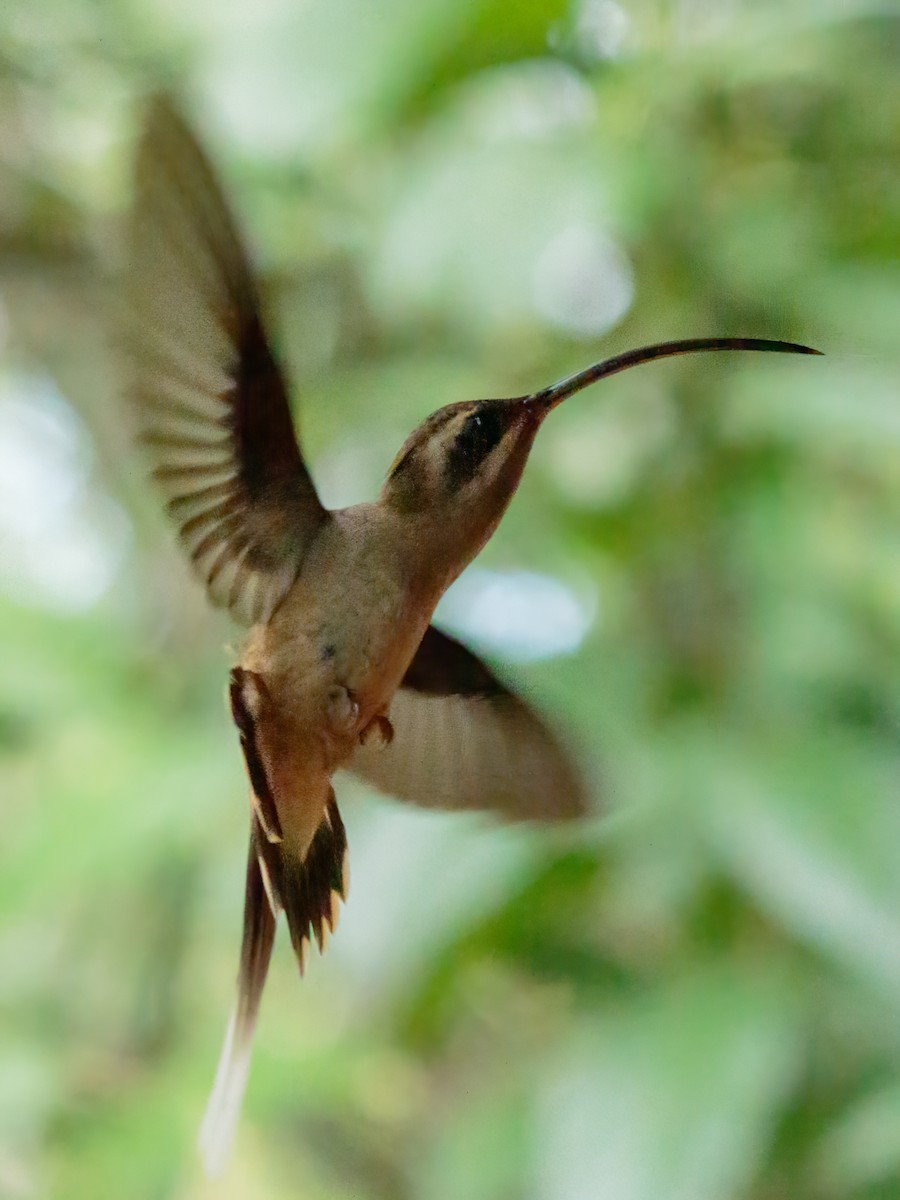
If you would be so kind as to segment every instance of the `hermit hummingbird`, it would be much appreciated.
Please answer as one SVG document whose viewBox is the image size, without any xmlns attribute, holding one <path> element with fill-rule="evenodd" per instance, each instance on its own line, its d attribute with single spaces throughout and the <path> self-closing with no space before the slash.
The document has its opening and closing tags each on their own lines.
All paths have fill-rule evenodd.
<svg viewBox="0 0 900 1200">
<path fill-rule="evenodd" d="M 556 821 L 579 817 L 588 807 L 584 783 L 568 750 L 549 724 L 466 647 L 429 624 L 439 598 L 491 537 L 516 490 L 536 435 L 546 417 L 562 401 L 597 380 L 652 359 L 698 351 L 741 350 L 819 353 L 795 343 L 744 338 L 704 338 L 651 345 L 603 361 L 527 396 L 460 401 L 440 408 L 413 431 L 397 454 L 376 502 L 330 511 L 321 504 L 295 435 L 285 377 L 267 336 L 253 271 L 213 168 L 173 103 L 160 97 L 149 104 L 137 152 L 126 269 L 128 394 L 139 437 L 183 546 L 213 602 L 250 630 L 230 677 L 229 698 L 249 777 L 250 832 L 237 995 L 200 1139 L 208 1169 L 220 1167 L 236 1122 L 249 1068 L 251 1042 L 279 915 L 283 911 L 302 974 L 312 938 L 323 949 L 347 892 L 347 841 L 331 778 L 346 767 L 385 793 L 434 809 L 493 810 L 509 818 Z"/>
</svg>

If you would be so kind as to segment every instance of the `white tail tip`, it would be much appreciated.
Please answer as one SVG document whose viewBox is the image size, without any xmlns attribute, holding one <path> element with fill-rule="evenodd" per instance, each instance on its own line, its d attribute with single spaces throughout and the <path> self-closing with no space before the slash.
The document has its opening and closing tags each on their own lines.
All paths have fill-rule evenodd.
<svg viewBox="0 0 900 1200">
<path fill-rule="evenodd" d="M 252 1028 L 238 1030 L 238 1011 L 236 1005 L 230 1018 L 211 1093 L 198 1135 L 198 1148 L 208 1177 L 218 1177 L 224 1169 L 235 1134 L 250 1069 Z"/>
</svg>

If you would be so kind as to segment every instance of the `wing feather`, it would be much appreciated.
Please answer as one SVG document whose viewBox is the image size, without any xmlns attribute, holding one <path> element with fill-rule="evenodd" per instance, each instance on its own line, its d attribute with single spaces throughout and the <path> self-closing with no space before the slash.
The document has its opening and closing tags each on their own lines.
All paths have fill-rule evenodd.
<svg viewBox="0 0 900 1200">
<path fill-rule="evenodd" d="M 389 745 L 378 747 L 373 741 L 357 749 L 349 768 L 381 792 L 429 808 L 457 810 L 490 809 L 510 819 L 559 821 L 585 815 L 588 806 L 583 780 L 569 751 L 537 711 L 507 688 L 477 656 L 449 636 L 430 626 L 391 704 L 390 719 L 395 734 Z"/>
<path fill-rule="evenodd" d="M 181 541 L 207 587 L 211 602 L 228 607 L 246 625 L 267 619 L 296 578 L 307 549 L 326 517 L 299 451 L 283 378 L 263 329 L 254 279 L 234 222 L 211 167 L 195 139 L 170 103 L 160 98 L 151 105 L 138 149 L 129 239 L 127 352 L 131 378 L 130 390 L 140 427 L 140 440 L 152 462 L 152 474 L 179 529 Z"/>
</svg>

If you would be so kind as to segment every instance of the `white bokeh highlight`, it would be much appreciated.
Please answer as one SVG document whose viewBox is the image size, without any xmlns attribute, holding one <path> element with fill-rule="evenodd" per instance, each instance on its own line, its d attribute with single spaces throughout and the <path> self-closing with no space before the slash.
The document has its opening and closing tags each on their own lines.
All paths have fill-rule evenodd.
<svg viewBox="0 0 900 1200">
<path fill-rule="evenodd" d="M 530 571 L 502 572 L 473 566 L 456 582 L 438 605 L 437 622 L 482 649 L 513 662 L 525 663 L 572 653 L 579 647 L 596 617 L 595 607 L 566 584 L 548 575 Z"/>
<path fill-rule="evenodd" d="M 98 494 L 89 480 L 89 442 L 76 416 L 47 379 L 28 375 L 0 375 L 0 590 L 23 603 L 34 604 L 61 612 L 81 612 L 94 606 L 109 589 L 117 575 L 127 544 L 130 528 L 122 511 L 107 497 Z"/>
<path fill-rule="evenodd" d="M 594 337 L 612 328 L 628 312 L 634 297 L 634 280 L 630 262 L 619 246 L 600 229 L 587 223 L 577 222 L 567 226 L 551 238 L 536 262 L 533 274 L 533 296 L 536 310 L 550 324 L 578 337 Z"/>
</svg>

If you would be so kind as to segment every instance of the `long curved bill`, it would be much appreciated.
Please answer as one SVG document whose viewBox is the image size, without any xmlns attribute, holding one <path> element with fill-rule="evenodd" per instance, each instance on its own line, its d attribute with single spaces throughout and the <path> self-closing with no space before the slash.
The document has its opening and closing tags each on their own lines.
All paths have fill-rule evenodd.
<svg viewBox="0 0 900 1200">
<path fill-rule="evenodd" d="M 821 351 L 797 343 L 753 338 L 720 338 L 716 337 L 669 341 L 641 347 L 603 360 L 524 398 L 529 405 L 539 407 L 546 413 L 573 394 L 602 379 L 646 362 L 680 355 L 710 351 L 753 351 L 815 355 L 822 355 Z"/>
</svg>

